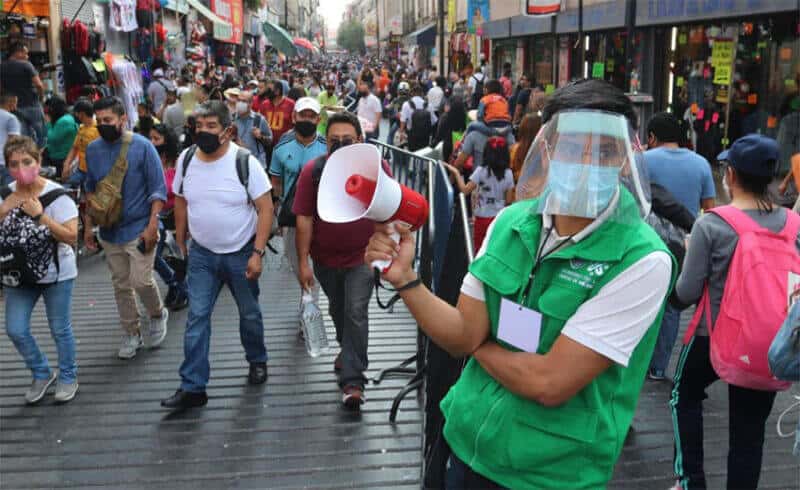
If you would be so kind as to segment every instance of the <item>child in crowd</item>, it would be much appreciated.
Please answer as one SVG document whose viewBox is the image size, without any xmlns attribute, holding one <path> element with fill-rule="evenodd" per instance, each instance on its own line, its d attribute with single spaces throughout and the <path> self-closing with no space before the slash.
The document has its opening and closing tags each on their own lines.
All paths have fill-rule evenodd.
<svg viewBox="0 0 800 490">
<path fill-rule="evenodd" d="M 505 139 L 501 137 L 493 137 L 488 140 L 484 153 L 485 166 L 476 167 L 466 184 L 460 172 L 455 166 L 447 165 L 448 170 L 452 173 L 460 191 L 467 196 L 477 189 L 477 198 L 474 210 L 474 247 L 476 251 L 480 249 L 489 226 L 502 209 L 513 202 L 514 188 L 514 182 L 510 164 L 510 155 L 508 146 Z"/>
</svg>

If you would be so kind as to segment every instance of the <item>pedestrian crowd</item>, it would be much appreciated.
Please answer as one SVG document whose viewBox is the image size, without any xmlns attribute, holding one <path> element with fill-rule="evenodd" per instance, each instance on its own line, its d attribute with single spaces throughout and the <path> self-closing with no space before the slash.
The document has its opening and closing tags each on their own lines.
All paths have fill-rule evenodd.
<svg viewBox="0 0 800 490">
<path fill-rule="evenodd" d="M 727 384 L 729 397 L 728 488 L 757 488 L 761 470 L 766 423 L 777 393 L 800 379 L 800 215 L 777 202 L 774 192 L 791 193 L 794 177 L 800 181 L 800 141 L 788 144 L 755 134 L 742 136 L 711 163 L 693 151 L 686 122 L 666 111 L 642 121 L 627 95 L 602 80 L 577 80 L 549 93 L 529 74 L 514 75 L 507 63 L 496 79 L 469 64 L 446 76 L 435 69 L 346 57 L 278 65 L 260 74 L 212 67 L 201 76 L 157 68 L 134 115 L 119 98 L 78 99 L 72 107 L 55 95 L 43 101 L 43 87 L 22 46 L 3 62 L 0 89 L 0 244 L 6 332 L 34 377 L 24 401 L 38 404 L 54 383 L 57 403 L 72 401 L 78 390 L 78 362 L 70 313 L 80 251 L 103 252 L 109 269 L 122 337 L 117 356 L 127 360 L 166 341 L 170 312 L 188 308 L 178 390 L 160 403 L 173 410 L 207 404 L 211 319 L 220 290 L 227 285 L 236 304 L 249 384 L 260 385 L 269 379 L 259 281 L 272 238 L 279 235 L 302 296 L 326 294 L 340 349 L 334 363 L 344 407 L 357 411 L 366 400 L 370 303 L 374 286 L 373 260 L 394 261 L 382 278 L 394 286 L 428 338 L 456 357 L 469 357 L 461 376 L 441 403 L 444 442 L 449 449 L 446 488 L 600 488 L 610 481 L 645 381 L 673 383 L 670 409 L 675 432 L 675 489 L 705 488 L 703 406 L 707 388 L 718 379 Z M 373 141 L 389 143 L 384 171 L 408 161 L 409 152 L 437 146 L 453 187 L 468 197 L 475 259 L 469 266 L 457 305 L 449 305 L 419 283 L 414 267 L 415 238 L 402 224 L 330 223 L 319 218 L 316 195 L 327 159 L 341 147 Z M 57 350 L 59 368 L 53 370 L 31 334 L 31 314 L 41 296 Z M 684 310 L 697 306 L 672 376 L 668 373 Z M 792 171 L 778 177 L 781 161 L 789 159 Z M 168 289 L 163 296 L 154 272 Z"/>
</svg>

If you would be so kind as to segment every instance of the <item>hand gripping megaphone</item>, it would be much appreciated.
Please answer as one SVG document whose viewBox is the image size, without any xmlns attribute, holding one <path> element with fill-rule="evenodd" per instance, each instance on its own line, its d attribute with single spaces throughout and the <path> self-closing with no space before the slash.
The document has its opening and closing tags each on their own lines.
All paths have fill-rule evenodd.
<svg viewBox="0 0 800 490">
<path fill-rule="evenodd" d="M 394 180 L 384 172 L 380 151 L 372 144 L 354 144 L 338 149 L 328 158 L 321 177 L 318 190 L 317 207 L 318 215 L 322 220 L 332 223 L 348 223 L 364 218 L 379 222 L 397 222 L 407 224 L 414 230 L 419 228 L 427 221 L 429 206 L 425 198 L 420 194 Z M 391 265 L 391 261 L 375 261 L 371 265 L 385 273 Z M 399 233 L 392 233 L 392 238 L 399 243 Z"/>
</svg>

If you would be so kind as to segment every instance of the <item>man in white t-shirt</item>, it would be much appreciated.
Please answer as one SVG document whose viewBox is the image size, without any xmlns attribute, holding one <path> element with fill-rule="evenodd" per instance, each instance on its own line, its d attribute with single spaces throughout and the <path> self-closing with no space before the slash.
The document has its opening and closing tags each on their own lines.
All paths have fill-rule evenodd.
<svg viewBox="0 0 800 490">
<path fill-rule="evenodd" d="M 207 404 L 206 387 L 210 373 L 208 355 L 213 307 L 222 286 L 227 284 L 236 302 L 240 317 L 240 335 L 250 368 L 248 379 L 250 384 L 263 384 L 267 377 L 267 351 L 264 343 L 262 314 L 258 300 L 259 290 L 258 280 L 262 271 L 262 263 L 273 217 L 273 208 L 270 193 L 271 185 L 259 161 L 247 151 L 234 144 L 231 114 L 222 101 L 208 101 L 198 106 L 195 112 L 196 127 L 195 140 L 196 145 L 184 151 L 178 159 L 173 187 L 175 201 L 176 242 L 186 256 L 187 225 L 192 238 L 188 274 L 190 304 L 184 339 L 185 358 L 180 368 L 181 386 L 174 395 L 160 402 L 164 407 L 178 409 L 200 406 Z"/>
<path fill-rule="evenodd" d="M 357 108 L 357 114 L 359 119 L 363 119 L 362 126 L 365 132 L 365 140 L 378 139 L 380 131 L 380 122 L 382 114 L 382 106 L 380 101 L 372 92 L 373 83 L 366 81 L 360 81 L 358 85 L 358 92 L 359 100 Z"/>
</svg>

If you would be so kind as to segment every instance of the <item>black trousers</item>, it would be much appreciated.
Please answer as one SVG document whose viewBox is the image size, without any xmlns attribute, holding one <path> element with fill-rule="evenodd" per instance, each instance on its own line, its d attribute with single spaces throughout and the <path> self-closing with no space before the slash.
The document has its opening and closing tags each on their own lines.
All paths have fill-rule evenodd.
<svg viewBox="0 0 800 490">
<path fill-rule="evenodd" d="M 683 347 L 676 372 L 670 405 L 675 426 L 675 471 L 684 490 L 705 489 L 706 485 L 703 462 L 703 422 L 702 403 L 707 397 L 706 388 L 719 379 L 710 362 L 710 337 L 695 336 L 691 343 Z M 727 489 L 756 489 L 760 476 L 766 421 L 771 411 L 776 395 L 775 391 L 763 391 L 728 385 L 729 407 L 729 449 L 727 461 Z"/>
</svg>

